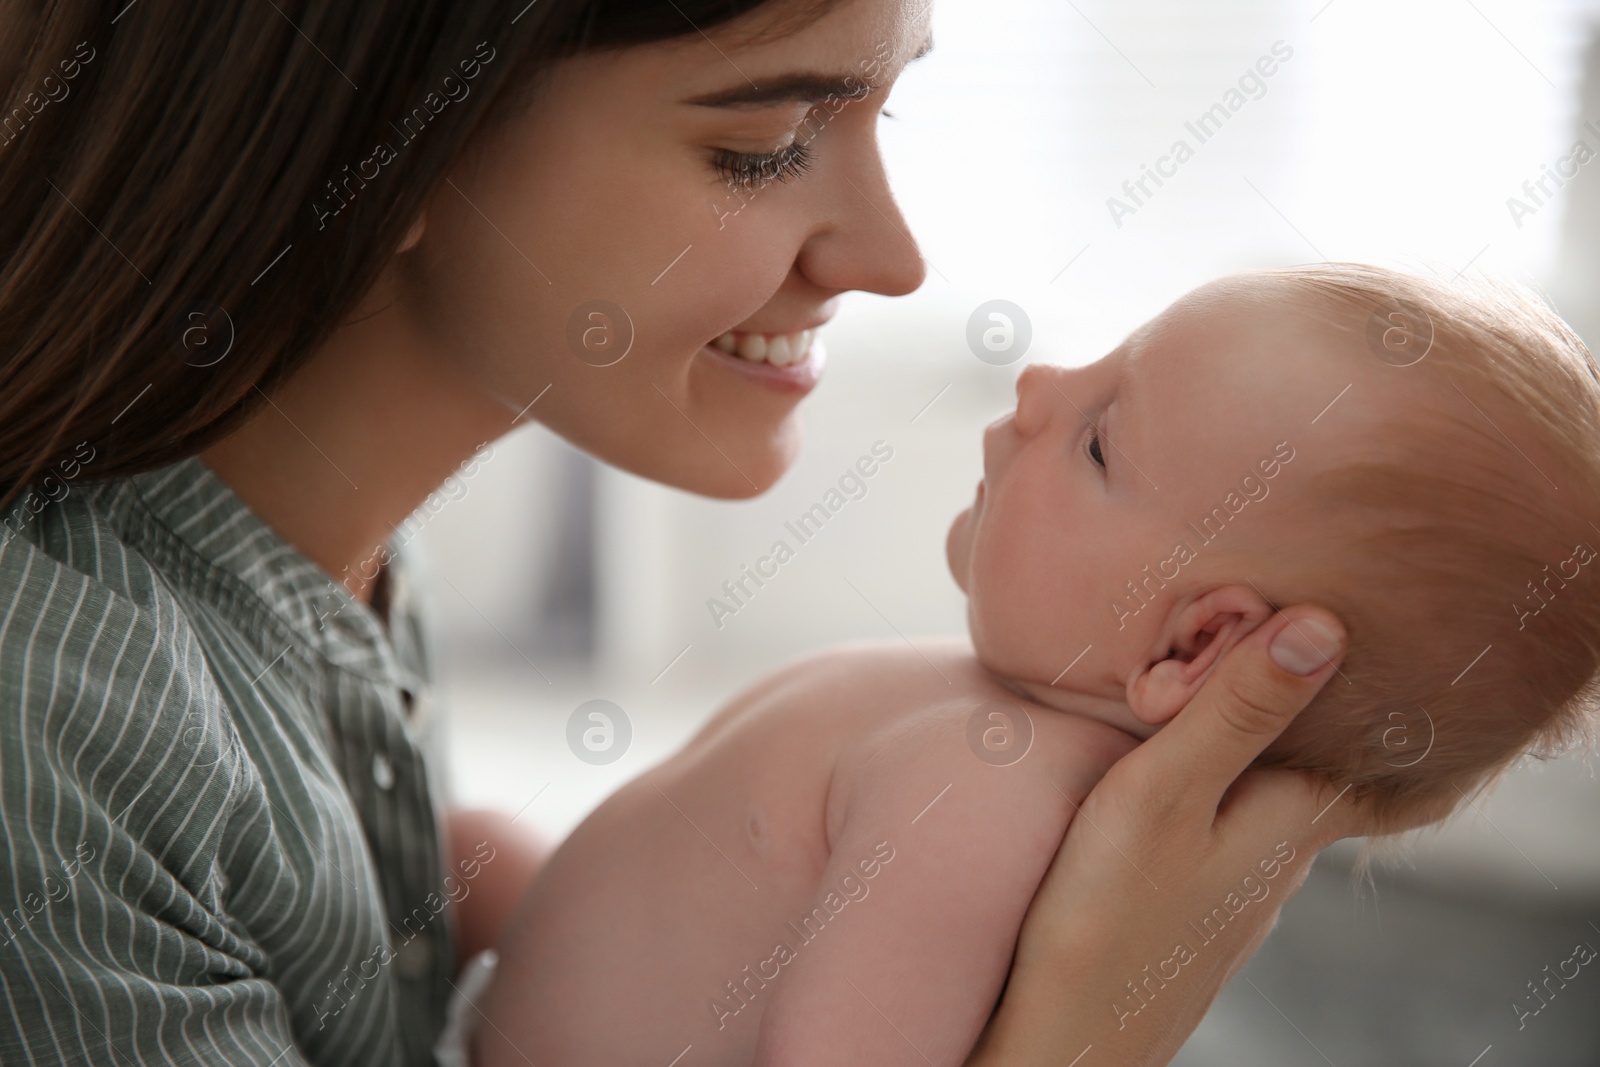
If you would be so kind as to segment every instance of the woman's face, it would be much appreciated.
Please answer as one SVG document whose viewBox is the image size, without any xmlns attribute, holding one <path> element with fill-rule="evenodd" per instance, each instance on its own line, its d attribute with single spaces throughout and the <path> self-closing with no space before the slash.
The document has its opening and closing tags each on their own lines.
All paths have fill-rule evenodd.
<svg viewBox="0 0 1600 1067">
<path fill-rule="evenodd" d="M 805 338 L 835 314 L 839 295 L 852 288 L 899 296 L 918 288 L 925 271 L 917 249 L 890 193 L 875 135 L 880 112 L 898 74 L 928 41 L 928 8 L 910 0 L 845 0 L 802 29 L 774 39 L 749 41 L 762 27 L 795 13 L 794 0 L 781 0 L 717 30 L 622 50 L 574 57 L 554 66 L 531 108 L 454 168 L 428 205 L 422 239 L 400 258 L 401 297 L 434 348 L 512 415 L 540 396 L 528 415 L 599 458 L 648 478 L 717 497 L 745 497 L 766 490 L 792 462 L 801 441 L 795 408 L 823 372 L 821 345 Z"/>
</svg>

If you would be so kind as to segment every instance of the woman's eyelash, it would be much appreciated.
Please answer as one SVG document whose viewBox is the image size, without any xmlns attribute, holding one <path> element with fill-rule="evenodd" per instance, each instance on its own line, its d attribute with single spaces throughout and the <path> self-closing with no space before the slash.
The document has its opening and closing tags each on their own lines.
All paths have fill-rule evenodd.
<svg viewBox="0 0 1600 1067">
<path fill-rule="evenodd" d="M 804 174 L 812 163 L 806 143 L 796 142 L 774 153 L 756 154 L 739 153 L 726 150 L 717 150 L 714 157 L 714 165 L 722 179 L 733 188 L 745 191 L 753 191 L 776 181 L 782 182 Z M 896 117 L 885 108 L 879 113 L 891 119 Z"/>
<path fill-rule="evenodd" d="M 1106 464 L 1101 445 L 1101 438 L 1097 427 L 1091 424 L 1088 442 L 1086 449 L 1092 461 L 1104 469 Z"/>
<path fill-rule="evenodd" d="M 727 184 L 736 190 L 753 191 L 776 181 L 782 182 L 801 175 L 809 168 L 811 161 L 808 145 L 800 142 L 795 142 L 773 153 L 755 154 L 740 153 L 718 149 L 714 157 L 714 165 L 718 173 Z"/>
</svg>

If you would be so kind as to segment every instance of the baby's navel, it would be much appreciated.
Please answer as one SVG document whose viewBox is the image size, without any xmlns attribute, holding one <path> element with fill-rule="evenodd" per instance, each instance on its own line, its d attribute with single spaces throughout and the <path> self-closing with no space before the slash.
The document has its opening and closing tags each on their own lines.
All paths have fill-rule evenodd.
<svg viewBox="0 0 1600 1067">
<path fill-rule="evenodd" d="M 759 808 L 753 805 L 748 812 L 746 828 L 748 837 L 752 845 L 760 852 L 765 852 L 767 837 L 765 821 Z"/>
</svg>

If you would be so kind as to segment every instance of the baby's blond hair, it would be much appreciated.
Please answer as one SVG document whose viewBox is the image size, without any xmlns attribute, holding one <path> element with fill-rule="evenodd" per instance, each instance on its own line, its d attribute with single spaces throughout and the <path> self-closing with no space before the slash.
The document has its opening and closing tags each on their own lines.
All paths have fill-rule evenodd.
<svg viewBox="0 0 1600 1067">
<path fill-rule="evenodd" d="M 1329 263 L 1270 272 L 1317 319 L 1340 332 L 1355 359 L 1372 360 L 1379 384 L 1391 374 L 1396 389 L 1431 398 L 1408 417 L 1393 419 L 1360 447 L 1358 457 L 1284 486 L 1287 523 L 1241 531 L 1218 558 L 1212 574 L 1247 573 L 1276 605 L 1315 601 L 1336 613 L 1348 629 L 1350 645 L 1340 671 L 1265 758 L 1269 763 L 1320 771 L 1372 803 L 1382 832 L 1405 826 L 1418 810 L 1447 811 L 1493 781 L 1524 752 L 1548 757 L 1589 736 L 1600 697 L 1600 500 L 1600 376 L 1588 348 L 1541 298 L 1515 285 L 1480 281 L 1449 285 L 1369 265 Z"/>
</svg>

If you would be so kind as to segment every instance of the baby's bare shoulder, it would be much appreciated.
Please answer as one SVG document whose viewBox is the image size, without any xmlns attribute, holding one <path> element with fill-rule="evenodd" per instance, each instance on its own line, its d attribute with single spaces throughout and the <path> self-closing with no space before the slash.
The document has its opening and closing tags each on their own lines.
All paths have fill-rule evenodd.
<svg viewBox="0 0 1600 1067">
<path fill-rule="evenodd" d="M 738 739 L 778 752 L 797 742 L 810 749 L 840 751 L 885 722 L 950 694 L 953 685 L 965 691 L 981 683 L 986 674 L 978 667 L 969 642 L 963 639 L 920 641 L 915 649 L 900 643 L 859 643 L 832 647 L 799 657 L 769 672 L 737 692 L 716 710 L 686 746 L 686 751 L 697 752 Z"/>
<path fill-rule="evenodd" d="M 821 686 L 830 684 L 874 688 L 881 684 L 926 686 L 971 683 L 983 674 L 978 664 L 970 641 L 963 637 L 920 639 L 915 645 L 905 642 L 859 642 L 835 646 L 809 654 L 782 667 L 768 677 L 774 680 L 798 680 Z"/>
<path fill-rule="evenodd" d="M 853 811 L 870 810 L 879 814 L 886 805 L 917 808 L 939 796 L 960 794 L 962 806 L 973 813 L 1004 814 L 1011 831 L 1026 836 L 1061 834 L 1072 814 L 1105 772 L 1137 743 L 1133 738 L 1104 724 L 1033 703 L 987 679 L 966 688 L 948 687 L 924 703 L 909 705 L 859 735 L 840 750 L 829 791 L 828 814 L 829 840 L 836 840 Z M 983 818 L 971 823 L 975 832 L 982 832 Z M 907 809 L 907 819 L 919 812 Z"/>
<path fill-rule="evenodd" d="M 862 725 L 859 715 L 864 713 L 870 726 L 885 716 L 944 697 L 954 688 L 964 691 L 982 684 L 987 675 L 978 666 L 969 642 L 962 639 L 921 640 L 914 649 L 903 643 L 861 643 L 832 647 L 797 658 L 771 671 L 735 694 L 714 716 L 712 725 L 762 718 L 771 726 L 779 725 L 774 720 L 797 717 L 823 728 L 834 713 Z"/>
<path fill-rule="evenodd" d="M 1095 780 L 1137 743 L 1129 735 L 1092 719 L 1044 707 L 993 684 L 943 694 L 921 705 L 910 706 L 861 736 L 841 754 L 841 767 L 849 765 L 846 777 L 889 777 L 920 773 L 921 768 L 941 768 L 950 772 L 981 777 L 996 770 L 1012 771 L 1008 777 L 1057 782 L 1072 796 L 1076 790 L 1086 793 L 1092 782 L 1085 782 L 1079 770 L 1090 769 Z"/>
</svg>

